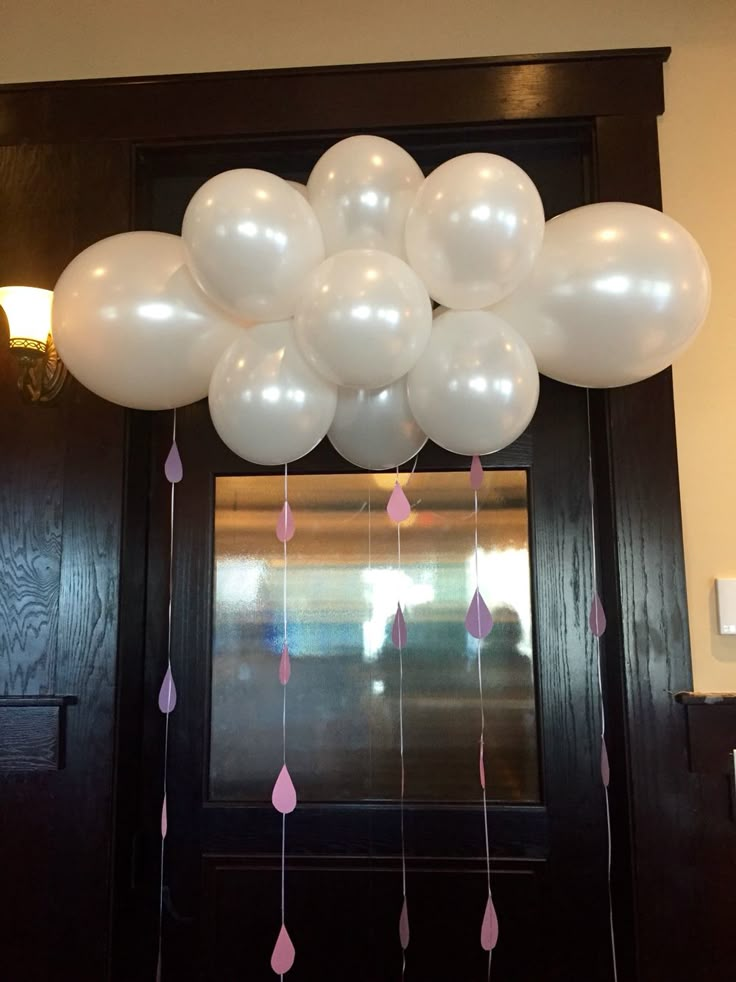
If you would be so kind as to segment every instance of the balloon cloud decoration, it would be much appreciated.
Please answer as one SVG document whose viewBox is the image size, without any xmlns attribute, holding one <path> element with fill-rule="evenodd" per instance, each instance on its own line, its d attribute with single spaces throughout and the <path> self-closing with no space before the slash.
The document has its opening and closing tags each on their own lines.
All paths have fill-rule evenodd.
<svg viewBox="0 0 736 982">
<path fill-rule="evenodd" d="M 239 456 L 258 464 L 281 465 L 305 456 L 325 435 L 346 459 L 366 469 L 390 469 L 412 458 L 428 437 L 452 452 L 468 455 L 494 453 L 523 433 L 536 410 L 540 373 L 573 385 L 605 388 L 638 382 L 668 367 L 694 338 L 706 318 L 711 294 L 707 262 L 693 237 L 675 221 L 655 210 L 628 203 L 599 203 L 575 209 L 545 222 L 541 199 L 531 179 L 515 163 L 491 153 L 471 153 L 447 160 L 425 178 L 406 150 L 379 136 L 354 136 L 335 144 L 318 160 L 305 187 L 260 170 L 242 168 L 217 175 L 198 189 L 186 209 L 181 236 L 138 230 L 102 240 L 78 255 L 61 275 L 54 294 L 52 320 L 55 343 L 70 371 L 97 395 L 130 408 L 160 410 L 186 405 L 207 396 L 214 425 L 224 442 Z"/>
</svg>

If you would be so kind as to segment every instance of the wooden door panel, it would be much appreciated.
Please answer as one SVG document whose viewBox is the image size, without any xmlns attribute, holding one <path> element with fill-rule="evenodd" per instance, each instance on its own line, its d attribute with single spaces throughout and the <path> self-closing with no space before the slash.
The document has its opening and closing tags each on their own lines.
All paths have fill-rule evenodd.
<svg viewBox="0 0 736 982">
<path fill-rule="evenodd" d="M 398 863 L 353 859 L 334 861 L 307 858 L 288 862 L 288 917 L 298 957 L 289 976 L 296 982 L 318 979 L 333 982 L 349 978 L 361 982 L 379 982 L 400 976 L 401 952 L 398 944 L 388 946 L 385 940 L 398 935 L 401 872 Z M 488 959 L 479 946 L 480 919 L 485 901 L 486 881 L 484 863 L 410 861 L 407 868 L 411 939 L 407 954 L 406 982 L 436 979 L 484 978 Z M 242 977 L 242 966 L 248 965 L 254 982 L 269 981 L 271 949 L 280 925 L 280 861 L 275 859 L 205 857 L 203 865 L 203 903 L 209 912 L 204 933 L 205 959 L 214 959 L 212 978 L 235 982 Z M 494 973 L 509 982 L 527 982 L 536 975 L 537 955 L 528 939 L 540 939 L 543 928 L 544 861 L 504 865 L 494 873 L 495 898 L 499 908 L 521 913 L 503 920 L 504 944 L 494 957 Z"/>
<path fill-rule="evenodd" d="M 42 770 L 26 765 L 1 774 L 0 833 L 7 890 L 0 927 L 3 961 L 11 976 L 41 982 L 99 982 L 107 971 L 108 927 L 107 909 L 111 880 L 114 719 L 118 615 L 117 602 L 125 445 L 125 411 L 88 393 L 71 378 L 59 404 L 42 407 L 22 403 L 15 385 L 16 373 L 2 320 L 0 331 L 0 661 L 0 712 L 14 716 L 18 724 L 3 732 L 17 749 L 20 734 L 31 726 L 34 712 L 56 713 L 52 766 Z M 66 264 L 96 239 L 128 229 L 131 160 L 125 145 L 99 142 L 67 143 L 0 146 L 0 283 L 52 288 Z"/>
<path fill-rule="evenodd" d="M 528 468 L 529 477 L 539 729 L 543 785 L 541 805 L 491 806 L 489 814 L 493 887 L 505 931 L 494 972 L 499 982 L 531 976 L 543 982 L 574 979 L 585 968 L 587 982 L 609 982 L 610 972 L 605 865 L 605 816 L 598 769 L 599 747 L 594 648 L 586 621 L 591 590 L 586 401 L 585 392 L 544 380 L 536 420 L 517 444 L 486 460 L 486 466 Z M 187 465 L 187 479 L 177 490 L 173 655 L 180 697 L 170 733 L 169 814 L 177 817 L 167 838 L 166 977 L 174 978 L 181 966 L 197 964 L 205 979 L 213 962 L 226 978 L 242 964 L 241 946 L 250 952 L 248 964 L 268 978 L 268 961 L 278 925 L 280 823 L 270 804 L 230 804 L 209 799 L 208 761 L 214 485 L 216 475 L 253 472 L 218 442 L 204 405 L 180 413 L 176 438 Z M 399 898 L 394 875 L 400 848 L 397 804 L 301 804 L 288 821 L 290 928 L 306 932 L 305 971 L 323 976 L 321 943 L 311 953 L 312 925 L 335 921 L 342 936 L 370 949 L 373 966 L 364 977 L 380 979 L 399 954 L 395 910 Z M 417 915 L 432 924 L 431 910 L 445 910 L 452 920 L 450 955 L 438 957 L 434 933 L 413 933 L 412 971 L 425 982 L 444 981 L 453 970 L 469 980 L 476 977 L 482 897 L 483 824 L 478 805 L 408 805 L 406 810 L 407 861 L 418 877 Z M 352 470 L 326 444 L 289 470 L 322 473 Z M 456 470 L 468 464 L 436 448 L 426 448 L 419 469 Z M 155 456 L 164 457 L 170 435 L 163 419 Z M 345 893 L 337 911 L 319 905 Z M 530 946 L 527 927 L 540 942 Z"/>
</svg>

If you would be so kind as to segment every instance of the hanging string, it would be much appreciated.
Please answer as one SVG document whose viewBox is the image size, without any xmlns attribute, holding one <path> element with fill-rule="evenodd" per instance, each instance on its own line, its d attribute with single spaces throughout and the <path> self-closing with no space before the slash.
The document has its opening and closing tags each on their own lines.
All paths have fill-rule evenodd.
<svg viewBox="0 0 736 982">
<path fill-rule="evenodd" d="M 173 678 L 171 658 L 173 576 L 174 541 L 175 492 L 176 484 L 183 478 L 183 470 L 176 440 L 177 426 L 177 410 L 173 409 L 172 444 L 164 465 L 164 474 L 170 485 L 169 532 L 168 600 L 167 621 L 167 668 L 158 696 L 158 705 L 165 718 L 162 788 L 159 900 L 156 980 L 160 982 L 162 971 L 163 901 L 164 895 L 165 845 L 168 828 L 167 801 L 170 714 L 176 706 L 176 689 Z"/>
<path fill-rule="evenodd" d="M 288 573 L 288 542 L 294 535 L 295 527 L 288 499 L 288 465 L 284 466 L 284 504 L 277 522 L 276 535 L 283 545 L 283 640 L 278 675 L 282 690 L 282 767 L 272 793 L 272 803 L 282 816 L 281 839 L 281 928 L 272 954 L 271 963 L 272 970 L 282 979 L 292 966 L 295 959 L 295 949 L 285 925 L 286 917 L 286 817 L 296 806 L 296 792 L 287 768 L 286 752 L 287 744 L 287 687 L 291 674 L 291 667 L 288 646 L 288 597 L 287 593 Z"/>
<path fill-rule="evenodd" d="M 486 725 L 484 701 L 482 662 L 482 640 L 491 632 L 493 625 L 493 619 L 480 591 L 478 524 L 478 493 L 483 481 L 483 470 L 479 457 L 474 456 L 471 466 L 470 481 L 474 496 L 474 555 L 475 591 L 470 603 L 465 621 L 466 630 L 476 639 L 476 657 L 478 677 L 480 721 L 479 758 L 479 774 L 482 797 L 485 851 L 487 897 L 481 925 L 481 947 L 488 952 L 487 978 L 491 977 L 492 956 L 498 937 L 498 924 L 492 896 L 490 858 L 490 839 L 489 834 L 485 763 L 485 737 Z"/>
<path fill-rule="evenodd" d="M 482 645 L 481 636 L 481 627 L 479 579 L 478 538 L 478 492 L 474 489 L 474 507 L 475 513 L 474 536 L 476 590 L 476 614 L 478 637 L 476 641 L 476 653 L 478 674 L 480 717 L 481 721 L 480 742 L 480 767 L 483 810 L 488 901 L 492 901 L 490 869 L 490 851 L 488 821 L 487 796 L 485 774 L 485 716 L 481 649 Z M 489 946 L 488 957 L 488 978 L 491 978 L 492 950 Z"/>
<path fill-rule="evenodd" d="M 371 497 L 371 490 L 369 485 L 368 492 L 367 508 L 368 510 L 368 573 L 371 574 L 372 570 L 372 520 Z"/>
<path fill-rule="evenodd" d="M 404 736 L 404 690 L 403 647 L 404 639 L 401 631 L 398 631 L 399 671 L 399 725 L 400 747 L 400 826 L 401 848 L 402 884 L 402 913 L 404 922 L 400 936 L 402 947 L 402 979 L 406 969 L 406 949 L 408 945 L 408 921 L 406 871 L 405 820 L 404 810 L 405 798 L 405 759 Z M 397 523 L 397 559 L 400 584 L 401 568 L 401 526 Z"/>
<path fill-rule="evenodd" d="M 287 538 L 284 535 L 283 544 L 283 637 L 282 658 L 284 650 L 288 652 L 287 639 L 288 628 L 287 615 L 288 551 Z M 285 875 L 286 853 L 286 815 L 285 811 L 282 815 L 281 868 L 281 923 L 285 925 Z M 282 756 L 283 766 L 286 766 L 286 721 L 287 699 L 287 685 L 282 682 Z M 284 503 L 288 505 L 288 465 L 284 466 Z M 283 979 L 283 973 L 280 973 L 280 978 Z M 283 671 L 280 678 L 283 679 Z"/>
<path fill-rule="evenodd" d="M 407 630 L 399 595 L 392 631 L 392 642 L 398 650 L 399 658 L 399 739 L 400 761 L 400 827 L 402 890 L 402 903 L 399 921 L 399 936 L 402 952 L 402 980 L 406 972 L 406 952 L 410 939 L 407 894 L 405 827 L 405 754 L 404 731 L 404 673 L 403 656 L 407 641 Z M 402 563 L 401 550 L 401 522 L 407 519 L 411 512 L 411 507 L 399 482 L 399 471 L 397 466 L 395 485 L 387 506 L 388 515 L 397 526 L 397 565 L 398 569 L 397 588 L 400 592 Z"/>
<path fill-rule="evenodd" d="M 601 640 L 606 628 L 606 617 L 599 593 L 598 575 L 597 540 L 595 512 L 595 502 L 593 476 L 591 419 L 590 406 L 590 390 L 586 389 L 586 396 L 588 445 L 588 481 L 591 539 L 593 596 L 589 617 L 589 626 L 595 639 L 597 678 L 600 712 L 600 772 L 604 792 L 607 830 L 607 884 L 609 908 L 609 921 L 611 952 L 614 982 L 618 982 L 617 954 L 613 910 L 612 871 L 612 837 L 609 786 L 610 776 L 606 737 L 606 719 L 602 665 L 602 645 Z"/>
</svg>

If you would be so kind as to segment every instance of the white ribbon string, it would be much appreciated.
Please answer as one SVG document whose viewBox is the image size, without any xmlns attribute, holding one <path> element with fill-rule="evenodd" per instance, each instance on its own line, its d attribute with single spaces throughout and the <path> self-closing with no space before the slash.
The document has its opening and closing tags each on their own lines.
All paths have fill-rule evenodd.
<svg viewBox="0 0 736 982">
<path fill-rule="evenodd" d="M 287 584 L 288 562 L 287 535 L 284 534 L 283 543 L 283 644 L 285 648 L 288 643 L 287 603 Z M 282 925 L 285 924 L 285 871 L 286 849 L 286 814 L 282 812 L 281 863 L 281 903 Z M 283 765 L 286 766 L 286 736 L 287 684 L 282 684 L 282 739 Z M 288 503 L 288 464 L 284 464 L 284 509 Z M 285 533 L 287 523 L 285 514 Z M 283 973 L 279 978 L 283 981 Z"/>
<path fill-rule="evenodd" d="M 166 699 L 167 707 L 170 703 L 172 678 L 171 663 L 172 614 L 173 594 L 174 533 L 175 497 L 175 482 L 171 481 L 170 486 L 169 534 L 168 598 L 167 621 L 167 676 L 169 688 Z M 157 967 L 157 980 L 160 980 L 162 968 L 162 936 L 163 914 L 165 845 L 165 837 L 162 830 L 161 838 L 159 896 L 158 944 Z M 165 801 L 167 811 L 167 825 L 168 823 L 168 802 L 167 797 L 170 712 L 165 712 L 165 727 L 163 773 L 163 789 L 162 808 Z M 177 410 L 173 409 L 172 446 L 176 444 L 177 422 Z"/>
<path fill-rule="evenodd" d="M 480 735 L 480 752 L 483 765 L 483 777 L 482 792 L 487 882 L 488 899 L 492 902 L 490 861 L 490 848 L 485 770 L 485 717 L 481 651 L 482 640 L 479 636 L 476 640 L 476 652 L 478 675 L 481 730 Z M 474 488 L 474 559 L 476 582 L 477 635 L 481 635 L 480 592 L 478 529 L 478 491 Z M 492 949 L 488 953 L 488 980 L 491 976 Z"/>
<path fill-rule="evenodd" d="M 402 632 L 399 626 L 397 633 L 399 660 L 399 725 L 400 747 L 400 827 L 401 849 L 402 887 L 402 910 L 407 898 L 406 856 L 405 839 L 405 817 L 404 813 L 405 795 L 405 758 L 404 735 L 404 700 L 403 696 L 404 682 Z M 402 565 L 401 548 L 401 523 L 397 522 L 397 546 L 398 582 L 400 591 Z M 402 979 L 404 978 L 406 969 L 406 951 L 402 946 Z M 397 482 L 399 477 L 399 471 L 397 467 Z M 399 607 L 401 602 L 399 597 Z"/>
<path fill-rule="evenodd" d="M 597 547 L 597 539 L 593 477 L 591 417 L 590 410 L 590 390 L 586 389 L 587 428 L 588 438 L 588 472 L 592 565 L 592 580 L 594 597 L 599 597 Z M 607 831 L 607 885 L 609 908 L 609 923 L 612 963 L 614 982 L 618 982 L 617 955 L 613 908 L 612 877 L 612 836 L 609 789 L 603 781 Z M 600 743 L 599 754 L 602 754 L 606 737 L 606 718 L 602 666 L 602 649 L 600 636 L 595 636 L 597 677 L 600 712 Z"/>
</svg>

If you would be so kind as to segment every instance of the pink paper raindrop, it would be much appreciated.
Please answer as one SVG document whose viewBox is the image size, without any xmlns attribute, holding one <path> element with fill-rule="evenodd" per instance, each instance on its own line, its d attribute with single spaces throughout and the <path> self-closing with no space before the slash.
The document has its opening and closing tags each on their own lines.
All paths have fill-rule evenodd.
<svg viewBox="0 0 736 982">
<path fill-rule="evenodd" d="M 482 464 L 478 455 L 473 455 L 470 471 L 470 484 L 472 489 L 476 491 L 480 490 L 482 486 L 484 475 Z"/>
<path fill-rule="evenodd" d="M 183 467 L 176 441 L 174 440 L 165 462 L 164 470 L 167 480 L 173 484 L 180 482 L 183 477 Z"/>
<path fill-rule="evenodd" d="M 486 951 L 490 951 L 495 948 L 498 940 L 499 928 L 496 912 L 492 899 L 489 894 L 481 927 L 481 935 L 480 933 L 481 947 Z"/>
<path fill-rule="evenodd" d="M 160 689 L 158 699 L 158 705 L 161 712 L 167 714 L 171 712 L 176 707 L 177 697 L 176 689 L 171 671 L 171 666 L 169 665 Z"/>
<path fill-rule="evenodd" d="M 465 627 L 469 634 L 477 639 L 481 639 L 487 636 L 493 628 L 493 619 L 491 613 L 481 595 L 479 589 L 476 589 L 468 609 L 465 620 Z"/>
<path fill-rule="evenodd" d="M 479 763 L 479 770 L 481 787 L 484 791 L 486 788 L 486 780 L 484 758 L 484 743 L 482 738 L 480 742 Z"/>
<path fill-rule="evenodd" d="M 392 521 L 396 523 L 400 523 L 406 520 L 409 516 L 411 512 L 411 506 L 404 492 L 397 479 L 387 505 L 387 512 Z"/>
<path fill-rule="evenodd" d="M 602 738 L 601 747 L 601 776 L 604 787 L 608 788 L 610 783 L 610 769 L 606 743 L 604 738 Z"/>
<path fill-rule="evenodd" d="M 162 806 L 161 817 L 161 834 L 162 838 L 166 838 L 168 826 L 167 817 L 167 797 L 168 796 L 164 795 Z"/>
<path fill-rule="evenodd" d="M 398 648 L 405 648 L 407 643 L 407 629 L 405 620 L 399 604 L 397 604 L 397 608 L 393 623 L 391 636 L 393 645 Z"/>
<path fill-rule="evenodd" d="M 281 542 L 288 542 L 293 538 L 295 531 L 295 525 L 292 512 L 288 501 L 285 501 L 277 522 L 276 531 L 277 538 Z"/>
<path fill-rule="evenodd" d="M 399 933 L 400 943 L 403 950 L 407 950 L 410 940 L 410 934 L 407 902 L 406 897 L 404 897 L 399 922 Z"/>
<path fill-rule="evenodd" d="M 284 644 L 282 650 L 279 665 L 279 680 L 282 685 L 286 685 L 289 681 L 291 673 L 290 657 L 287 644 Z"/>
<path fill-rule="evenodd" d="M 293 966 L 295 959 L 295 949 L 286 928 L 284 924 L 282 924 L 271 958 L 271 967 L 274 973 L 278 975 L 286 974 Z"/>
<path fill-rule="evenodd" d="M 589 619 L 589 625 L 592 632 L 595 637 L 600 638 L 606 630 L 606 618 L 603 606 L 597 591 L 594 595 L 590 610 Z"/>
<path fill-rule="evenodd" d="M 281 770 L 274 786 L 272 794 L 272 802 L 275 809 L 283 814 L 288 814 L 294 810 L 297 802 L 296 791 L 286 766 L 285 764 Z"/>
</svg>

